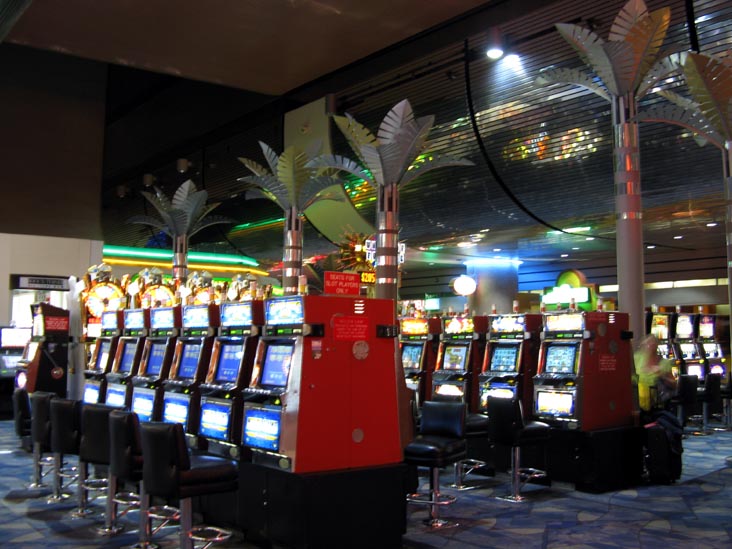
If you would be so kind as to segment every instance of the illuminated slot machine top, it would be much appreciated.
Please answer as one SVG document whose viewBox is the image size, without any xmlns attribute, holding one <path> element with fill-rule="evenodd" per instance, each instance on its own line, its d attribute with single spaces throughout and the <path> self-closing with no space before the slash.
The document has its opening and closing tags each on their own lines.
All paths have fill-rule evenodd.
<svg viewBox="0 0 732 549">
<path fill-rule="evenodd" d="M 647 333 L 655 336 L 658 341 L 658 354 L 662 359 L 678 360 L 677 352 L 674 347 L 673 343 L 676 333 L 677 313 L 662 313 L 656 312 L 654 313 L 648 313 L 647 322 Z"/>
<path fill-rule="evenodd" d="M 703 382 L 706 372 L 705 362 L 699 352 L 696 342 L 698 331 L 698 325 L 699 319 L 697 314 L 679 313 L 677 315 L 674 340 L 676 345 L 676 356 L 678 356 L 684 366 L 684 370 L 687 374 L 696 375 L 701 383 Z"/>
<path fill-rule="evenodd" d="M 704 314 L 700 315 L 698 335 L 697 341 L 700 353 L 707 362 L 709 373 L 721 374 L 723 383 L 728 383 L 728 375 L 727 358 L 724 353 L 722 346 L 716 336 L 716 321 L 717 319 L 715 315 Z"/>
<path fill-rule="evenodd" d="M 471 345 L 474 334 L 474 326 L 472 317 L 464 317 L 454 316 L 443 320 L 442 342 L 439 347 L 436 368 L 433 374 L 432 400 L 457 400 L 465 402 L 467 390 Z"/>
</svg>

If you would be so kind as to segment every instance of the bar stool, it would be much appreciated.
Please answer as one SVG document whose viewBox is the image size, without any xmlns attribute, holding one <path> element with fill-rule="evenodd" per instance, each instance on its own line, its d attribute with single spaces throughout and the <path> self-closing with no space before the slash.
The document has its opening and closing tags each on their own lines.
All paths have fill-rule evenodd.
<svg viewBox="0 0 732 549">
<path fill-rule="evenodd" d="M 702 402 L 702 427 L 701 431 L 695 431 L 693 435 L 710 435 L 712 432 L 709 428 L 709 418 L 712 413 L 719 413 L 721 408 L 721 374 L 707 374 L 704 384 L 704 387 L 697 391 L 697 402 Z"/>
<path fill-rule="evenodd" d="M 474 471 L 485 469 L 488 465 L 485 461 L 474 458 L 467 457 L 454 463 L 454 483 L 450 486 L 460 491 L 478 488 L 480 486 L 473 484 L 467 484 L 465 477 Z M 488 441 L 488 425 L 489 419 L 486 414 L 476 413 L 469 413 L 466 418 L 465 431 L 465 435 L 467 447 L 467 455 L 469 456 L 471 452 L 471 441 L 479 441 L 483 440 Z M 492 477 L 493 472 L 492 467 L 490 472 Z"/>
<path fill-rule="evenodd" d="M 31 415 L 31 438 L 33 445 L 33 470 L 32 481 L 28 488 L 33 489 L 44 488 L 43 479 L 52 469 L 47 469 L 44 473 L 44 467 L 53 468 L 54 458 L 50 455 L 44 456 L 44 453 L 51 453 L 51 430 L 50 403 L 57 395 L 51 392 L 36 391 L 30 395 Z"/>
<path fill-rule="evenodd" d="M 193 528 L 192 497 L 238 490 L 238 470 L 234 461 L 215 456 L 201 454 L 190 455 L 187 447 L 182 425 L 157 422 L 146 422 L 141 424 L 141 433 L 143 453 L 143 486 L 146 496 L 163 498 L 167 500 L 178 499 L 180 507 L 180 524 L 179 545 L 180 549 L 193 549 L 195 541 L 205 542 L 204 548 L 230 538 L 231 533 L 223 529 L 211 526 L 201 526 Z M 155 516 L 157 508 L 152 506 L 148 511 L 148 516 Z"/>
<path fill-rule="evenodd" d="M 679 376 L 677 383 L 677 389 L 676 394 L 669 402 L 671 406 L 675 406 L 677 418 L 682 427 L 685 425 L 687 417 L 696 404 L 697 400 L 698 386 L 698 377 L 695 375 L 684 374 Z"/>
<path fill-rule="evenodd" d="M 12 398 L 15 434 L 19 437 L 21 448 L 32 453 L 31 430 L 31 409 L 29 396 L 27 390 L 16 388 L 13 393 Z"/>
<path fill-rule="evenodd" d="M 512 494 L 505 496 L 500 496 L 496 499 L 514 502 L 521 502 L 526 499 L 520 493 L 522 487 L 526 482 L 547 477 L 546 473 L 541 470 L 530 468 L 521 468 L 521 447 L 544 444 L 549 441 L 550 433 L 550 428 L 548 424 L 536 421 L 524 422 L 522 407 L 520 399 L 509 399 L 494 397 L 489 397 L 488 401 L 489 417 L 489 436 L 495 444 L 501 444 L 511 448 L 511 464 Z"/>
<path fill-rule="evenodd" d="M 78 479 L 78 467 L 64 467 L 64 457 L 70 455 L 78 456 L 80 443 L 81 401 L 62 398 L 53 398 L 50 403 L 51 437 L 50 447 L 53 454 L 54 465 L 53 470 L 54 474 L 53 493 L 47 502 L 52 503 L 58 503 L 68 498 L 69 494 L 64 492 L 64 479 L 70 479 L 69 485 Z"/>
<path fill-rule="evenodd" d="M 96 512 L 89 507 L 89 492 L 96 493 L 94 500 L 108 490 L 108 478 L 99 476 L 99 466 L 108 467 L 110 451 L 109 420 L 110 413 L 117 408 L 103 404 L 87 403 L 82 406 L 81 421 L 81 431 L 78 468 L 79 474 L 77 490 L 78 498 L 78 508 L 71 513 L 74 518 L 84 518 Z M 88 468 L 90 464 L 95 466 L 95 478 L 89 478 Z M 103 528 L 100 533 L 104 534 Z"/>
<path fill-rule="evenodd" d="M 408 502 L 428 505 L 430 509 L 430 517 L 424 521 L 431 529 L 442 529 L 457 526 L 458 523 L 439 518 L 439 507 L 453 503 L 456 497 L 440 494 L 440 468 L 453 464 L 467 456 L 467 446 L 465 436 L 466 407 L 463 402 L 427 401 L 423 403 L 419 432 L 415 439 L 404 448 L 405 462 L 416 466 L 428 467 L 430 471 L 430 486 L 428 494 L 411 494 L 406 497 Z"/>
</svg>

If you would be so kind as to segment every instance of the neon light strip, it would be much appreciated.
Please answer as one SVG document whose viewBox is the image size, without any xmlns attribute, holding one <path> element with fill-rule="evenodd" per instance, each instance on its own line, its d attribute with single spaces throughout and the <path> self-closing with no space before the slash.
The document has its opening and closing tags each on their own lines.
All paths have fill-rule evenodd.
<svg viewBox="0 0 732 549">
<path fill-rule="evenodd" d="M 143 259 L 147 258 L 173 261 L 173 251 L 167 250 L 103 245 L 103 256 L 139 258 Z M 248 265 L 254 267 L 260 265 L 257 261 L 249 257 L 230 254 L 220 254 L 197 252 L 192 251 L 187 253 L 189 261 L 194 262 L 196 261 L 200 262 L 204 261 L 212 263 L 219 263 L 225 265 Z"/>
<path fill-rule="evenodd" d="M 188 271 L 199 270 L 204 270 L 224 272 L 250 273 L 263 276 L 268 276 L 269 272 L 249 267 L 217 264 L 219 265 L 188 263 Z M 158 261 L 139 259 L 122 259 L 110 257 L 104 257 L 103 261 L 111 265 L 121 265 L 130 266 L 151 267 L 172 268 L 172 261 Z"/>
</svg>

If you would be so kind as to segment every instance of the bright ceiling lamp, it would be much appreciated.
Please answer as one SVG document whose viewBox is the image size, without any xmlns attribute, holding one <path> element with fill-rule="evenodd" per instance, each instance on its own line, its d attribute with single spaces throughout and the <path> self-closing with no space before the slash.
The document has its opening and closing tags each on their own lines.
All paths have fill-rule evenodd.
<svg viewBox="0 0 732 549">
<path fill-rule="evenodd" d="M 503 35 L 499 27 L 495 26 L 488 29 L 488 42 L 486 52 L 487 57 L 492 60 L 497 60 L 504 56 L 505 50 Z"/>
</svg>

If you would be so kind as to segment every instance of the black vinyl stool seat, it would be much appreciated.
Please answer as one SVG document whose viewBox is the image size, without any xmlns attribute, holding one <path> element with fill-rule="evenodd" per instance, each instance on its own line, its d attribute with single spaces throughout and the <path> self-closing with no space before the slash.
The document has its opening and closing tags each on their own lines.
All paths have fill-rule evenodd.
<svg viewBox="0 0 732 549">
<path fill-rule="evenodd" d="M 70 495 L 64 492 L 64 479 L 71 479 L 67 486 L 78 480 L 78 467 L 65 468 L 64 457 L 72 455 L 78 456 L 80 447 L 81 409 L 82 405 L 81 401 L 62 398 L 55 398 L 50 401 L 51 435 L 51 449 L 54 460 L 54 474 L 53 495 L 48 499 L 49 503 L 56 503 L 64 500 Z"/>
<path fill-rule="evenodd" d="M 187 447 L 182 425 L 176 423 L 146 422 L 141 425 L 143 456 L 143 485 L 145 496 L 179 500 L 180 512 L 180 524 L 179 547 L 183 549 L 190 549 L 194 547 L 194 541 L 204 541 L 207 548 L 211 543 L 224 541 L 230 537 L 231 533 L 223 529 L 211 526 L 201 526 L 193 529 L 192 497 L 238 490 L 238 470 L 234 461 L 220 457 L 202 454 L 190 455 Z M 154 516 L 157 510 L 154 506 L 147 511 L 150 516 Z"/>
<path fill-rule="evenodd" d="M 464 403 L 443 401 L 428 401 L 423 403 L 419 434 L 404 449 L 405 462 L 412 465 L 430 468 L 430 487 L 429 494 L 412 494 L 407 497 L 408 502 L 430 505 L 430 518 L 424 522 L 432 528 L 443 528 L 457 526 L 456 523 L 439 518 L 439 506 L 454 503 L 456 497 L 441 495 L 440 490 L 440 468 L 451 465 L 467 456 L 467 446 L 465 438 L 466 407 Z"/>
<path fill-rule="evenodd" d="M 29 395 L 26 389 L 15 388 L 12 397 L 14 425 L 15 434 L 20 438 L 21 448 L 27 451 L 32 451 L 31 432 L 31 408 Z"/>
<path fill-rule="evenodd" d="M 488 408 L 490 412 L 489 421 L 489 436 L 494 443 L 511 447 L 511 465 L 512 493 L 507 496 L 501 496 L 499 499 L 515 502 L 522 502 L 525 498 L 520 494 L 521 486 L 530 480 L 545 478 L 547 473 L 537 469 L 521 468 L 521 448 L 528 446 L 545 444 L 550 439 L 550 428 L 548 424 L 537 421 L 524 421 L 521 401 L 517 399 L 509 399 L 493 397 L 489 397 Z"/>
<path fill-rule="evenodd" d="M 51 451 L 51 428 L 50 403 L 57 395 L 51 392 L 36 391 L 30 394 L 31 416 L 31 439 L 33 446 L 33 468 L 32 481 L 28 488 L 35 489 L 44 487 L 43 478 L 49 473 L 51 469 L 44 471 L 45 467 L 53 467 L 53 457 L 48 455 Z"/>
<path fill-rule="evenodd" d="M 699 381 L 696 375 L 683 374 L 678 377 L 676 394 L 671 398 L 669 402 L 671 406 L 675 406 L 677 418 L 682 426 L 685 425 L 689 414 L 696 404 L 697 400 L 698 388 Z"/>
<path fill-rule="evenodd" d="M 89 492 L 97 493 L 94 499 L 106 494 L 108 486 L 108 478 L 99 476 L 100 468 L 109 468 L 110 459 L 109 414 L 117 408 L 103 404 L 86 403 L 82 406 L 81 419 L 81 434 L 79 450 L 78 507 L 71 515 L 77 518 L 82 518 L 94 513 L 93 509 L 89 507 Z M 89 464 L 96 466 L 94 478 L 89 478 Z M 98 531 L 102 534 L 106 533 L 103 528 Z"/>
<path fill-rule="evenodd" d="M 487 463 L 482 460 L 467 457 L 454 463 L 454 471 L 455 475 L 452 487 L 459 490 L 467 490 L 476 488 L 479 486 L 466 484 L 465 477 L 474 471 L 486 467 Z M 478 413 L 469 413 L 466 418 L 465 429 L 465 434 L 466 442 L 469 446 L 471 439 L 488 439 L 488 427 L 489 419 L 486 414 Z M 467 452 L 470 453 L 468 448 Z"/>
<path fill-rule="evenodd" d="M 732 383 L 721 384 L 720 393 L 720 397 L 723 403 L 723 413 L 725 428 L 727 430 L 732 430 Z"/>
<path fill-rule="evenodd" d="M 721 374 L 710 374 L 706 376 L 703 387 L 697 389 L 697 403 L 702 403 L 702 427 L 701 431 L 695 431 L 693 435 L 707 435 L 713 433 L 709 428 L 709 421 L 710 415 L 721 412 L 721 406 L 722 402 L 721 395 Z"/>
</svg>

